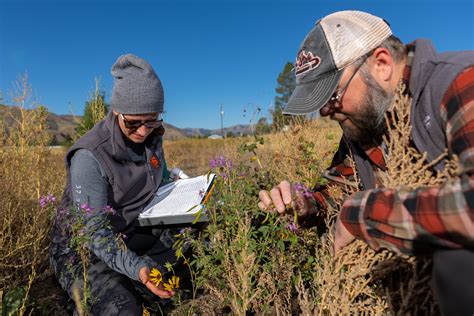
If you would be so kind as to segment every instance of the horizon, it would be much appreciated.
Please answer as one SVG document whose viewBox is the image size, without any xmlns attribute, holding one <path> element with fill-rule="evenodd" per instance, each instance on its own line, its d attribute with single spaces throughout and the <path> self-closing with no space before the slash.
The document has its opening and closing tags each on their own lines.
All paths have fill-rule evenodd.
<svg viewBox="0 0 474 316">
<path fill-rule="evenodd" d="M 53 114 L 83 116 L 84 105 L 95 86 L 94 78 L 98 77 L 109 103 L 112 86 L 110 68 L 120 54 L 131 52 L 147 60 L 154 68 L 163 83 L 165 94 L 165 121 L 179 129 L 189 128 L 220 129 L 220 108 L 222 103 L 224 112 L 224 126 L 255 124 L 260 117 L 267 117 L 274 100 L 278 75 L 288 61 L 293 62 L 300 44 L 315 21 L 332 12 L 349 9 L 365 11 L 386 19 L 390 24 L 394 34 L 406 43 L 421 37 L 430 38 L 439 52 L 454 50 L 474 50 L 474 2 L 469 0 L 407 1 L 348 1 L 326 2 L 302 1 L 202 1 L 197 3 L 190 1 L 97 1 L 53 0 L 45 1 L 19 0 L 0 0 L 0 90 L 6 104 L 10 104 L 9 93 L 17 76 L 27 72 L 37 101 L 47 107 Z"/>
</svg>

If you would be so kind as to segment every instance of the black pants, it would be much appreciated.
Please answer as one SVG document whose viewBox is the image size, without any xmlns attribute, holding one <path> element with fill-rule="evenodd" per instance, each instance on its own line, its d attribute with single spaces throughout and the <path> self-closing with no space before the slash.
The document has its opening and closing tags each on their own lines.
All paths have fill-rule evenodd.
<svg viewBox="0 0 474 316">
<path fill-rule="evenodd" d="M 169 308 L 171 303 L 170 299 L 162 300 L 157 296 L 153 295 L 141 282 L 132 280 L 126 276 L 111 269 L 103 262 L 99 259 L 95 257 L 91 261 L 87 271 L 87 287 L 90 292 L 89 306 L 91 315 L 135 315 L 140 316 L 143 314 L 142 307 L 143 302 L 159 302 L 162 307 Z M 174 273 L 180 277 L 180 289 L 191 289 L 189 270 L 181 261 L 177 261 L 174 250 L 164 245 L 157 236 L 153 236 L 150 232 L 141 232 L 131 235 L 128 247 L 140 255 L 145 254 L 155 260 L 155 262 L 163 267 L 168 262 L 174 264 Z M 83 291 L 82 281 L 78 283 L 79 291 Z M 69 293 L 72 298 L 73 290 L 71 286 Z"/>
<path fill-rule="evenodd" d="M 434 253 L 433 258 L 432 286 L 441 311 L 443 315 L 470 316 L 474 316 L 474 251 L 462 249 L 463 250 L 439 250 Z"/>
<path fill-rule="evenodd" d="M 90 292 L 90 309 L 91 315 L 142 315 L 142 301 L 136 287 L 140 285 L 135 281 L 107 267 L 102 261 L 98 261 L 89 267 L 87 275 L 88 288 Z"/>
</svg>

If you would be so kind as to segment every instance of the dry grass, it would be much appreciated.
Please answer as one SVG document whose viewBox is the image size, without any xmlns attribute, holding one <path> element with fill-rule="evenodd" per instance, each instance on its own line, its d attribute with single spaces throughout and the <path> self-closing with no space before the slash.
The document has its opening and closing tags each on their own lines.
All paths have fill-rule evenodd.
<svg viewBox="0 0 474 316">
<path fill-rule="evenodd" d="M 267 170 L 273 173 L 277 181 L 288 179 L 294 181 L 306 183 L 309 187 L 316 180 L 320 180 L 322 172 L 331 162 L 332 156 L 337 148 L 338 142 L 342 134 L 341 130 L 335 122 L 327 119 L 318 119 L 320 120 L 306 121 L 302 124 L 291 126 L 287 132 L 281 132 L 265 136 L 265 144 L 259 148 L 259 154 L 263 167 Z"/>
<path fill-rule="evenodd" d="M 209 161 L 218 156 L 223 156 L 244 167 L 222 184 L 221 191 L 216 191 L 218 210 L 226 216 L 207 237 L 206 245 L 213 245 L 210 249 L 201 249 L 200 257 L 208 256 L 208 282 L 199 287 L 203 295 L 180 305 L 175 314 L 191 313 L 196 309 L 206 315 L 231 313 L 241 315 L 251 311 L 261 314 L 287 315 L 292 314 L 315 315 L 378 314 L 436 314 L 437 310 L 429 285 L 430 262 L 400 256 L 388 251 L 375 252 L 360 241 L 352 244 L 335 257 L 331 253 L 333 239 L 331 232 L 322 240 L 314 230 L 301 231 L 294 235 L 281 231 L 282 222 L 275 222 L 275 230 L 268 234 L 262 233 L 255 225 L 257 210 L 256 204 L 259 185 L 266 188 L 286 178 L 311 186 L 321 179 L 322 172 L 330 162 L 341 134 L 336 124 L 326 120 L 319 120 L 293 126 L 287 131 L 263 136 L 263 143 L 253 138 L 230 138 L 222 140 L 189 139 L 164 143 L 168 167 L 179 167 L 192 176 L 209 172 Z M 47 257 L 48 237 L 52 215 L 38 205 L 39 197 L 48 193 L 60 196 L 65 182 L 65 175 L 62 160 L 63 152 L 48 151 L 44 110 L 28 103 L 30 88 L 24 79 L 17 92 L 17 102 L 22 108 L 17 127 L 8 133 L 3 128 L 1 133 L 3 145 L 0 149 L 0 235 L 0 288 L 6 293 L 20 287 L 24 290 L 19 308 L 20 314 L 28 311 L 65 312 L 50 306 L 51 301 L 58 301 L 58 290 L 37 291 L 51 277 Z M 409 132 L 407 105 L 411 100 L 399 98 L 395 106 L 396 115 L 401 118 L 387 140 L 389 151 L 387 158 L 388 170 L 384 183 L 388 188 L 406 185 L 410 188 L 441 183 L 456 173 L 456 163 L 449 163 L 445 173 L 432 174 L 424 156 L 405 146 Z M 331 191 L 337 200 L 353 192 L 353 188 L 332 187 Z M 330 232 L 339 207 L 334 207 L 328 212 L 326 222 Z M 278 250 L 280 240 L 285 240 L 285 252 Z"/>
<path fill-rule="evenodd" d="M 48 193 L 59 195 L 64 185 L 64 171 L 60 168 L 51 167 L 59 165 L 62 157 L 51 152 L 47 146 L 49 139 L 46 129 L 46 119 L 47 111 L 33 102 L 30 97 L 32 88 L 28 85 L 27 77 L 21 77 L 17 84 L 17 89 L 14 93 L 13 99 L 20 108 L 21 116 L 16 120 L 16 125 L 7 131 L 6 126 L 1 126 L 0 173 L 0 231 L 0 287 L 6 291 L 20 288 L 23 296 L 20 314 L 26 310 L 26 304 L 30 291 L 35 291 L 35 285 L 51 274 L 48 270 L 47 251 L 49 243 L 49 231 L 52 220 L 52 214 L 46 209 L 39 206 L 39 198 Z"/>
<path fill-rule="evenodd" d="M 321 172 L 329 163 L 336 148 L 341 132 L 336 123 L 327 119 L 307 121 L 302 124 L 292 126 L 285 132 L 279 132 L 262 136 L 263 144 L 258 146 L 257 155 L 253 155 L 254 159 L 258 157 L 260 161 L 260 166 L 267 170 L 272 172 L 277 180 L 292 179 L 296 181 L 311 182 L 320 177 Z M 242 138 L 210 139 L 189 139 L 174 141 L 165 141 L 164 146 L 168 167 L 179 167 L 191 175 L 197 176 L 208 172 L 210 159 L 220 156 L 226 157 L 235 162 L 243 162 L 248 163 L 249 159 L 253 161 L 249 155 L 243 155 L 238 151 L 242 144 L 255 143 L 255 139 L 251 136 Z"/>
<path fill-rule="evenodd" d="M 164 150 L 169 170 L 174 167 L 179 167 L 186 173 L 191 176 L 196 176 L 207 173 L 210 168 L 209 162 L 212 159 L 219 156 L 223 156 L 227 157 L 231 156 L 235 156 L 236 148 L 243 140 L 242 138 L 228 138 L 224 139 L 188 139 L 173 141 L 164 141 Z"/>
</svg>

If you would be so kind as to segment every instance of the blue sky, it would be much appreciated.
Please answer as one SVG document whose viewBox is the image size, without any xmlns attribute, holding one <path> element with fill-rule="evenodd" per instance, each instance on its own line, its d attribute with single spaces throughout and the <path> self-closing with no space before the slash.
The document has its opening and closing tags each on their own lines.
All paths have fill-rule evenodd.
<svg viewBox="0 0 474 316">
<path fill-rule="evenodd" d="M 95 86 L 94 78 L 98 76 L 109 100 L 112 87 L 111 66 L 122 53 L 133 53 L 144 58 L 152 64 L 162 81 L 165 91 L 165 121 L 178 127 L 220 128 L 220 104 L 224 107 L 224 126 L 248 123 L 256 118 L 252 114 L 258 106 L 262 109 L 262 115 L 267 115 L 275 97 L 276 78 L 287 61 L 294 61 L 299 45 L 316 20 L 334 11 L 350 9 L 366 11 L 384 18 L 391 24 L 393 32 L 405 43 L 421 37 L 431 38 L 439 51 L 474 49 L 474 0 L 394 1 L 390 0 L 326 1 L 287 1 L 252 0 L 190 1 L 172 0 L 138 1 L 102 0 L 90 1 L 0 0 L 0 88 L 5 102 L 9 103 L 9 93 L 17 76 L 27 71 L 38 102 L 47 106 L 53 113 L 82 115 L 84 105 Z"/>
</svg>

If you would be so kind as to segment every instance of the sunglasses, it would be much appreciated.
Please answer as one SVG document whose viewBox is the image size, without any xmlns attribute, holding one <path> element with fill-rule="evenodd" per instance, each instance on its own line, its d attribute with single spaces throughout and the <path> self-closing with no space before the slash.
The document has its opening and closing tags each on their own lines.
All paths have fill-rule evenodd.
<svg viewBox="0 0 474 316">
<path fill-rule="evenodd" d="M 339 89 L 334 92 L 333 96 L 329 99 L 328 103 L 332 104 L 341 102 L 342 98 L 351 82 L 361 67 L 365 62 L 369 56 L 365 56 L 363 60 L 357 67 L 349 79 L 342 88 Z"/>
<path fill-rule="evenodd" d="M 156 119 L 143 121 L 141 120 L 129 120 L 125 118 L 123 114 L 119 114 L 124 123 L 124 125 L 127 129 L 131 129 L 135 130 L 141 128 L 139 127 L 144 126 L 148 128 L 156 128 L 162 125 L 163 122 L 162 113 L 158 113 L 158 115 Z"/>
</svg>

